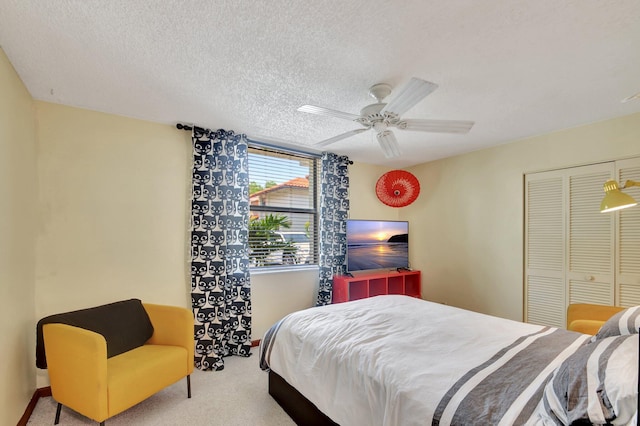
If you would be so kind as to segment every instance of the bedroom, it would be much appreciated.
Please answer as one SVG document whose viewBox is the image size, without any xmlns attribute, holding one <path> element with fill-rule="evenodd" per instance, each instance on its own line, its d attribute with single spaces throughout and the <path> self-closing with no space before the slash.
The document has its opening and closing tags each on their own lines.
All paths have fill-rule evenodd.
<svg viewBox="0 0 640 426">
<path fill-rule="evenodd" d="M 15 424 L 42 379 L 33 367 L 33 343 L 31 335 L 36 320 L 46 314 L 81 305 L 91 305 L 130 296 L 130 282 L 139 283 L 138 297 L 156 302 L 188 306 L 186 248 L 189 135 L 168 125 L 34 100 L 2 50 L 0 69 L 0 115 L 1 201 L 2 325 L 3 341 L 0 401 L 1 423 Z M 522 319 L 523 173 L 639 156 L 640 116 L 638 104 L 628 103 L 628 113 L 563 130 L 558 129 L 511 143 L 406 168 L 420 179 L 423 190 L 418 200 L 410 207 L 395 210 L 380 204 L 372 188 L 379 175 L 395 167 L 358 162 L 351 167 L 352 217 L 410 220 L 414 234 L 426 236 L 412 247 L 412 265 L 423 272 L 423 298 L 510 319 Z M 254 276 L 254 334 L 259 337 L 269 325 L 288 312 L 312 305 L 317 280 L 316 271 L 289 272 L 285 281 L 274 273 Z M 126 215 L 117 214 L 119 206 L 145 206 Z M 154 220 L 146 220 L 152 211 Z"/>
</svg>

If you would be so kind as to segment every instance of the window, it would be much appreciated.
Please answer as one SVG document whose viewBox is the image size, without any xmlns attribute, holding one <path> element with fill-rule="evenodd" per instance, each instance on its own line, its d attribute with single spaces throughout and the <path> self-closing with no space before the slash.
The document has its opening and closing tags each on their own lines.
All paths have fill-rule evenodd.
<svg viewBox="0 0 640 426">
<path fill-rule="evenodd" d="M 318 158 L 309 155 L 288 153 L 260 147 L 253 146 L 249 147 L 250 204 L 249 243 L 251 268 L 296 267 L 300 265 L 317 264 L 317 227 L 318 219 L 317 206 Z"/>
</svg>

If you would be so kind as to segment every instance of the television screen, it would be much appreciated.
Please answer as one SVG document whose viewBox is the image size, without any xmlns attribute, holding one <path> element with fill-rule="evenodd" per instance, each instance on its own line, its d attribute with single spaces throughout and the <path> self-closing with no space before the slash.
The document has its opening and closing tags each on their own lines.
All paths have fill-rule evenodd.
<svg viewBox="0 0 640 426">
<path fill-rule="evenodd" d="M 347 223 L 347 268 L 348 272 L 367 270 L 409 268 L 408 247 L 408 221 L 359 220 L 349 219 Z"/>
</svg>

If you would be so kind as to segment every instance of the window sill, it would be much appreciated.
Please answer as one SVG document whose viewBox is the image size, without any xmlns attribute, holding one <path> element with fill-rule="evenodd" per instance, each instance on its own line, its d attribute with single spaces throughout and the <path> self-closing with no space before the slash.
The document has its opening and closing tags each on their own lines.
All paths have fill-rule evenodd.
<svg viewBox="0 0 640 426">
<path fill-rule="evenodd" d="M 250 275 L 259 275 L 275 273 L 291 273 L 318 270 L 318 264 L 312 264 L 310 265 L 284 266 L 280 267 L 250 268 Z"/>
</svg>

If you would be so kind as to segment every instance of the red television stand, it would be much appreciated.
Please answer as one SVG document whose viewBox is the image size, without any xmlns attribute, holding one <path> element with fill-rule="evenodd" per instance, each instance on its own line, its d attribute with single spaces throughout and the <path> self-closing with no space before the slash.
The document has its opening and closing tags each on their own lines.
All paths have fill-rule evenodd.
<svg viewBox="0 0 640 426">
<path fill-rule="evenodd" d="M 394 294 L 407 295 L 412 297 L 421 298 L 421 271 L 408 271 L 404 270 L 398 271 L 393 270 L 353 276 L 337 275 L 333 277 L 333 292 L 332 303 L 339 303 L 381 295 Z"/>
</svg>

